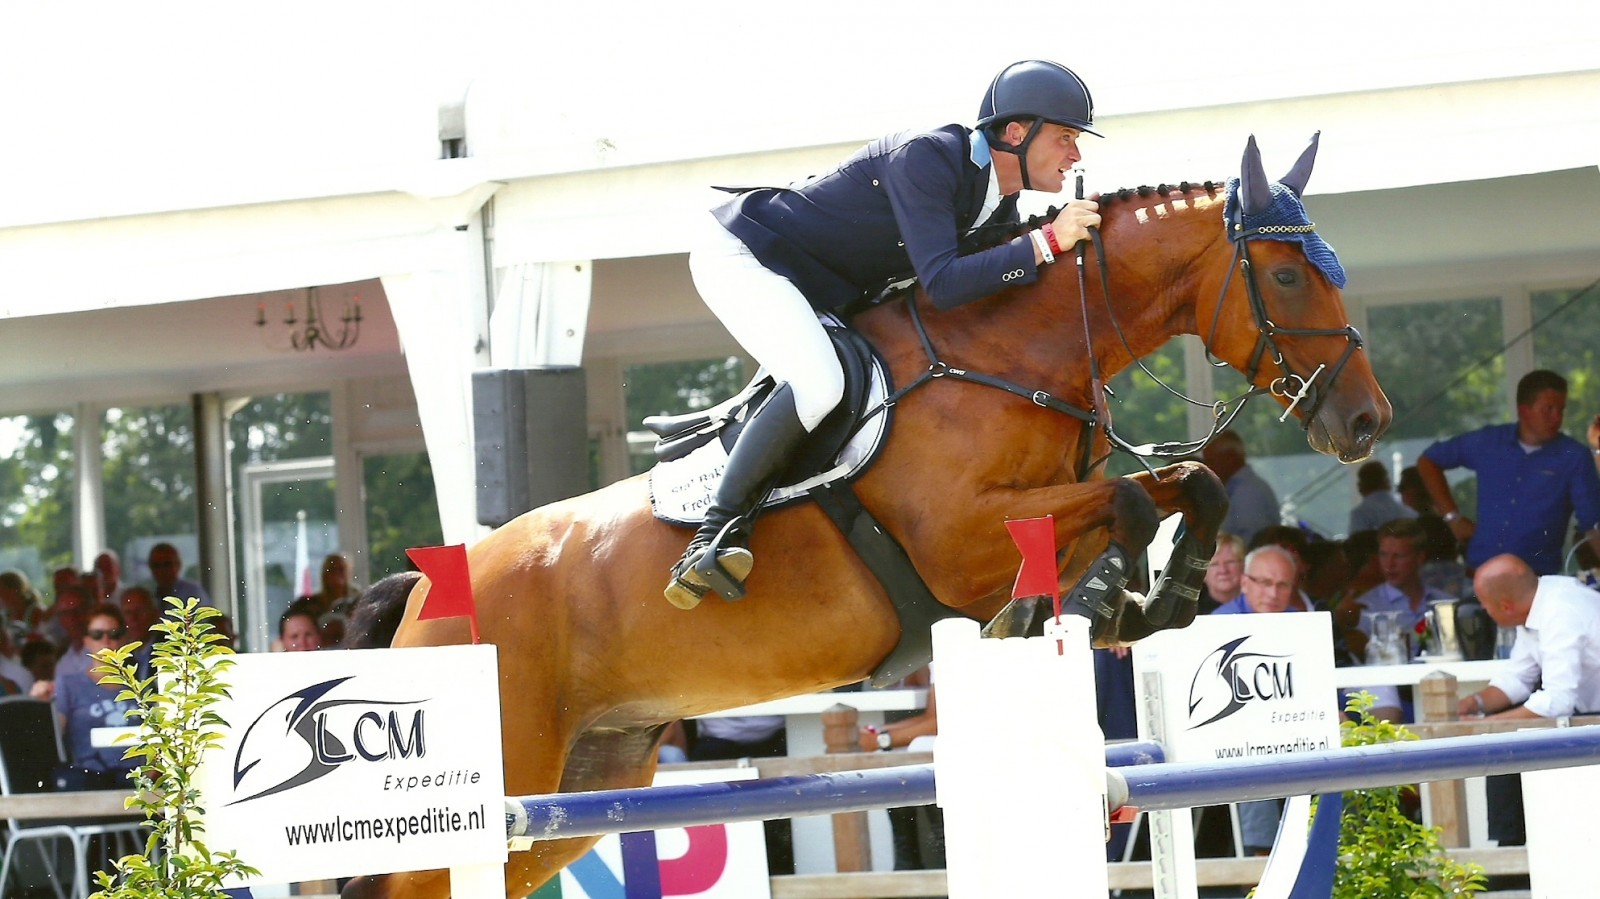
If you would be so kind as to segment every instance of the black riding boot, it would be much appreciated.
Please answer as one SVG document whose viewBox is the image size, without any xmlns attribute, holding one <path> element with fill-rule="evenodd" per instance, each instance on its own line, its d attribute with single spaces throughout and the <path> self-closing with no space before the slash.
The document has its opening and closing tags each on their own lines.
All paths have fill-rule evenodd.
<svg viewBox="0 0 1600 899">
<path fill-rule="evenodd" d="M 749 548 L 749 514 L 783 470 L 792 453 L 807 433 L 796 413 L 791 388 L 783 383 L 748 421 L 736 441 L 710 507 L 681 560 L 674 567 L 664 595 L 674 605 L 685 610 L 695 608 L 708 591 L 714 590 L 730 601 L 744 597 L 743 584 L 754 563 Z"/>
</svg>

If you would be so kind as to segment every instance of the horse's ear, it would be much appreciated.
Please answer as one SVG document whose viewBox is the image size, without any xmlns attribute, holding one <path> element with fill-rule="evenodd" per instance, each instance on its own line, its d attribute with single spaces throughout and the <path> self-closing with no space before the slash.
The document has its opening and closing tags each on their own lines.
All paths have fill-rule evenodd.
<svg viewBox="0 0 1600 899">
<path fill-rule="evenodd" d="M 1241 166 L 1240 195 L 1243 212 L 1249 215 L 1259 214 L 1270 208 L 1272 201 L 1270 187 L 1255 138 L 1253 134 L 1248 139 Z"/>
<path fill-rule="evenodd" d="M 1281 183 L 1288 188 L 1297 196 L 1302 196 L 1314 163 L 1318 148 L 1320 136 L 1320 130 L 1313 134 L 1308 145 L 1289 172 L 1281 179 Z"/>
</svg>

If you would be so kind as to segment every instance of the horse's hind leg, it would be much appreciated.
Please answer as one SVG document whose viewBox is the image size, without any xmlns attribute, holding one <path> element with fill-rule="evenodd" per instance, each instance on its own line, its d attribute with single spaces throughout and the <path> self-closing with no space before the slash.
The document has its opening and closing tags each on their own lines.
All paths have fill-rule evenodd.
<svg viewBox="0 0 1600 899">
<path fill-rule="evenodd" d="M 657 749 L 664 724 L 620 730 L 592 730 L 582 735 L 569 754 L 560 785 L 561 792 L 576 792 L 649 786 L 655 770 Z M 526 896 L 557 875 L 559 871 L 588 852 L 600 838 L 588 837 L 536 843 L 531 850 L 512 853 L 507 864 L 508 896 Z"/>
</svg>

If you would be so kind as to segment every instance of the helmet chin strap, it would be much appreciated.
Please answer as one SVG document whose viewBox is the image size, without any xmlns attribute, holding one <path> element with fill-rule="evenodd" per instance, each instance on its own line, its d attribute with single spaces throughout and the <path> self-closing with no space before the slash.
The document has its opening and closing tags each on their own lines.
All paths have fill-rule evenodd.
<svg viewBox="0 0 1600 899">
<path fill-rule="evenodd" d="M 1008 145 L 1002 141 L 997 144 L 991 144 L 991 149 L 1012 154 L 1018 157 L 1023 189 L 1032 189 L 1026 157 L 1028 148 L 1040 131 L 1045 121 L 1041 118 L 1036 118 L 1021 143 L 1015 146 Z"/>
</svg>

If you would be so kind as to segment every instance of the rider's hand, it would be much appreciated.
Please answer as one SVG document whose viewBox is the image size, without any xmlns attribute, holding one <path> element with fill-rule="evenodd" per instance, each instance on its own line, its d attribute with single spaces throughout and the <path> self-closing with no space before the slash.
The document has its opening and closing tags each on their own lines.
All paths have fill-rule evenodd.
<svg viewBox="0 0 1600 899">
<path fill-rule="evenodd" d="M 1058 244 L 1063 251 L 1083 240 L 1088 240 L 1088 228 L 1099 226 L 1101 219 L 1096 201 L 1087 199 L 1072 199 L 1060 211 L 1052 222 L 1052 227 Z"/>
<path fill-rule="evenodd" d="M 1474 522 L 1468 518 L 1461 516 L 1449 522 L 1448 526 L 1452 533 L 1463 546 L 1469 542 L 1475 533 L 1476 527 Z"/>
</svg>

